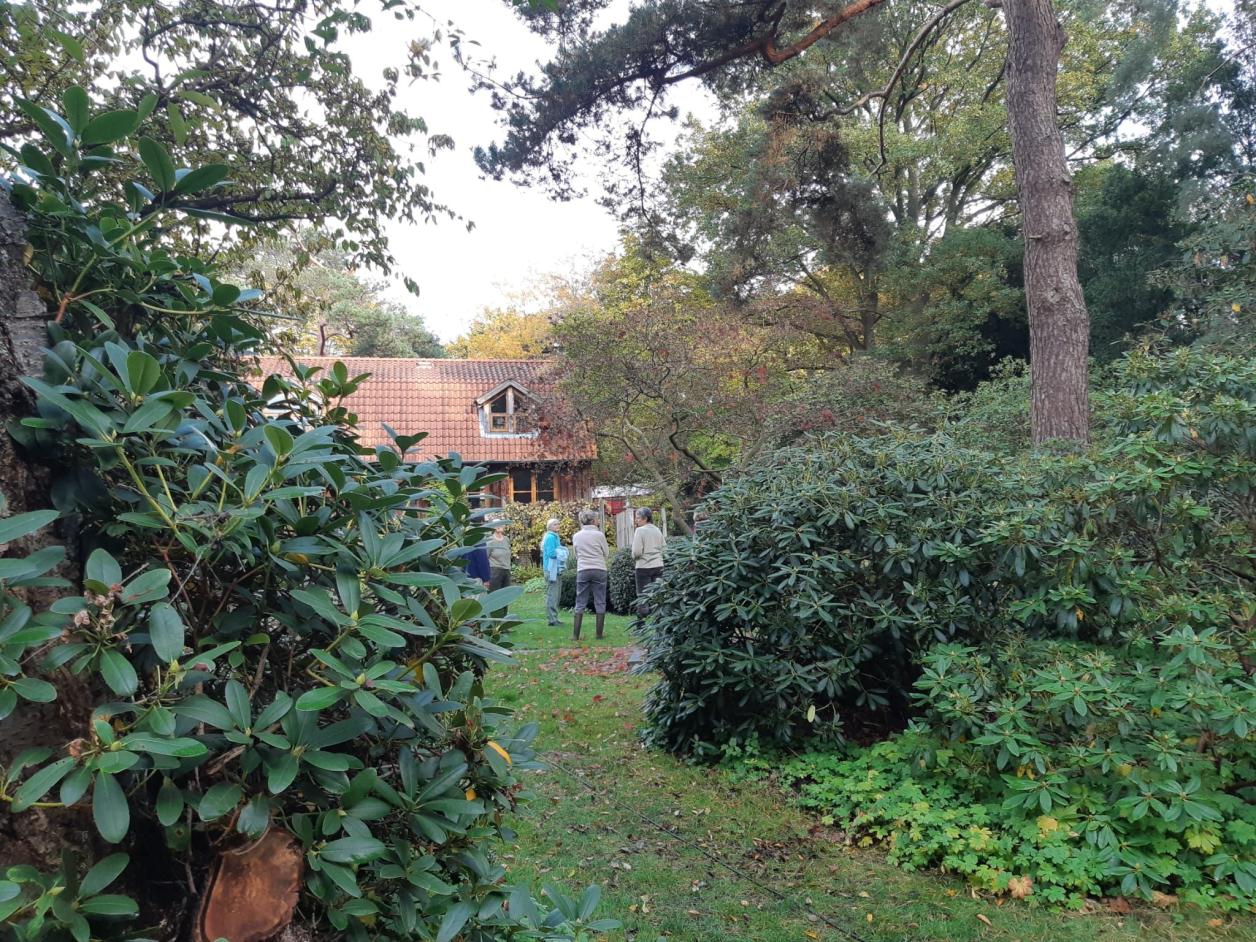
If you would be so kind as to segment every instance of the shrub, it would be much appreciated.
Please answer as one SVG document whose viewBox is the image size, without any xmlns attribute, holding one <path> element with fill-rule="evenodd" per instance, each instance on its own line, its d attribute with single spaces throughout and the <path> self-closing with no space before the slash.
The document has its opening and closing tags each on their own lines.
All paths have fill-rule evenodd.
<svg viewBox="0 0 1256 942">
<path fill-rule="evenodd" d="M 560 608 L 573 609 L 576 597 L 576 583 L 577 571 L 574 564 L 569 564 L 561 576 L 560 595 Z"/>
<path fill-rule="evenodd" d="M 856 833 L 888 844 L 892 861 L 911 869 L 935 866 L 965 875 L 981 888 L 1074 903 L 1089 895 L 1150 895 L 1174 891 L 1197 903 L 1248 909 L 1256 900 L 1256 745 L 1250 734 L 1256 722 L 1256 697 L 1237 654 L 1211 634 L 1179 629 L 1157 644 L 1143 642 L 1128 652 L 1072 643 L 1011 641 L 986 654 L 965 646 L 945 646 L 929 654 L 917 690 L 923 716 L 917 729 L 848 758 L 814 753 L 784 763 L 785 783 L 797 786 L 801 801 Z"/>
<path fill-rule="evenodd" d="M 654 590 L 654 604 L 640 631 L 647 650 L 646 665 L 661 677 L 646 702 L 650 741 L 670 749 L 712 756 L 720 744 L 758 735 L 767 743 L 790 743 L 813 734 L 836 735 L 855 709 L 883 723 L 904 716 L 917 653 L 935 641 L 979 637 L 992 627 L 1008 589 L 994 577 L 999 549 L 980 542 L 996 511 L 1013 494 L 1012 475 L 988 454 L 961 450 L 943 438 L 906 434 L 873 439 L 832 438 L 812 448 L 782 451 L 760 462 L 719 490 L 705 506 L 708 515 L 696 540 L 669 542 L 669 563 Z"/>
<path fill-rule="evenodd" d="M 260 389 L 247 381 L 248 357 L 265 337 L 246 308 L 249 294 L 219 280 L 211 267 L 162 243 L 179 216 L 157 192 L 194 193 L 227 175 L 225 166 L 176 173 L 170 154 L 147 137 L 137 147 L 147 174 L 114 194 L 94 171 L 103 164 L 123 169 L 133 148 L 84 143 L 82 128 L 121 139 L 142 120 L 139 114 L 112 113 L 87 124 L 87 95 L 73 88 L 71 119 L 38 112 L 46 142 L 21 149 L 28 176 L 12 184 L 13 201 L 30 215 L 31 264 L 43 295 L 63 302 L 42 379 L 29 379 L 39 410 L 16 432 L 62 476 L 52 491 L 88 548 L 81 591 L 34 613 L 14 590 L 46 584 L 57 550 L 6 560 L 0 574 L 0 716 L 69 689 L 82 734 L 70 743 L 28 750 L 0 770 L 0 790 L 13 814 L 91 816 L 97 847 L 112 851 L 80 866 L 68 852 L 59 868 L 13 867 L 0 882 L 0 917 L 25 940 L 119 936 L 138 912 L 166 938 L 185 938 L 219 857 L 275 832 L 294 842 L 292 872 L 274 876 L 299 886 L 299 917 L 327 935 L 350 939 L 535 938 L 544 922 L 565 938 L 586 930 L 566 920 L 568 908 L 539 913 L 528 892 L 508 886 L 490 853 L 519 794 L 518 769 L 531 767 L 531 726 L 516 730 L 483 685 L 486 668 L 507 655 L 496 642 L 510 623 L 486 614 L 503 607 L 519 590 L 487 596 L 465 575 L 463 555 L 482 537 L 464 497 L 483 477 L 454 459 L 406 464 L 403 452 L 417 439 L 398 437 L 394 448 L 362 449 L 341 400 L 360 383 L 339 364 L 326 377 L 265 378 Z M 59 515 L 45 510 L 0 523 L 0 542 L 31 532 Z"/>
<path fill-rule="evenodd" d="M 635 562 L 630 549 L 620 549 L 613 554 L 608 574 L 608 608 L 616 614 L 626 615 L 635 613 L 636 594 L 635 571 Z"/>
<path fill-rule="evenodd" d="M 529 564 L 518 564 L 512 568 L 512 584 L 526 584 L 539 578 L 543 583 L 544 579 L 543 571 L 540 566 Z"/>
<path fill-rule="evenodd" d="M 1220 641 L 1251 657 L 1256 611 L 1251 533 L 1256 532 L 1256 362 L 1190 349 L 1159 356 L 1139 352 L 1118 363 L 1104 398 L 1109 440 L 1088 454 L 1032 454 L 1012 459 L 956 446 L 947 436 L 902 432 L 873 439 L 833 438 L 764 459 L 715 494 L 706 507 L 710 515 L 696 541 L 674 545 L 652 612 L 640 630 L 660 680 L 646 702 L 652 741 L 671 749 L 710 755 L 722 744 L 758 733 L 767 742 L 789 743 L 809 734 L 836 735 L 842 723 L 884 730 L 908 718 L 908 694 L 923 655 L 938 642 L 981 642 L 1015 625 L 1027 631 L 1110 642 L 1157 636 L 1184 625 L 1217 632 Z"/>
</svg>

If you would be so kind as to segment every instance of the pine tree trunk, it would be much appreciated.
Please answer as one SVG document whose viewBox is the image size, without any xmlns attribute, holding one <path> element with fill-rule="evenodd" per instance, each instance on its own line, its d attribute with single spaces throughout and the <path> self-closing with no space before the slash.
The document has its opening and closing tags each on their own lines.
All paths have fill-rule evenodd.
<svg viewBox="0 0 1256 942">
<path fill-rule="evenodd" d="M 1088 365 L 1089 319 L 1077 272 L 1077 227 L 1074 219 L 1072 182 L 1057 118 L 1056 82 L 1060 52 L 1066 39 L 1049 0 L 1001 0 L 1009 35 L 1007 102 L 1012 150 L 1025 238 L 1025 283 L 1030 329 L 1031 419 L 1034 442 L 1061 439 L 1085 441 L 1089 438 Z"/>
<path fill-rule="evenodd" d="M 5 430 L 7 423 L 33 414 L 34 399 L 19 377 L 39 374 L 43 350 L 48 342 L 46 326 L 49 315 L 45 304 L 31 288 L 23 256 L 27 246 L 23 220 L 0 190 L 0 489 L 5 499 L 4 515 L 51 507 L 49 470 L 27 460 Z M 8 814 L 7 807 L 0 807 L 0 872 L 15 864 L 54 867 L 63 848 L 85 845 L 90 826 L 81 812 Z M 0 724 L 0 766 L 5 766 L 19 751 L 36 746 L 59 748 L 73 736 L 73 725 L 67 714 L 76 700 L 72 693 L 79 685 L 67 677 L 57 678 L 58 700 L 48 704 L 24 703 Z M 2 555 L 24 555 L 58 540 L 57 535 L 46 530 L 4 547 Z M 51 604 L 60 590 L 27 590 L 26 601 L 37 609 Z M 72 580 L 79 575 L 72 551 L 57 573 Z"/>
</svg>

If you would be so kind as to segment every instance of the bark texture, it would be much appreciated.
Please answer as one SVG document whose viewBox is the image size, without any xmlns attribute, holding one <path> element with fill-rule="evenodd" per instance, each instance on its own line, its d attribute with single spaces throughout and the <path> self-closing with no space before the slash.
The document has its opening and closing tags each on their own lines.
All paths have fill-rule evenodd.
<svg viewBox="0 0 1256 942">
<path fill-rule="evenodd" d="M 1010 136 L 1025 237 L 1025 283 L 1030 329 L 1031 417 L 1034 442 L 1056 439 L 1089 440 L 1088 363 L 1089 319 L 1077 272 L 1078 233 L 1073 213 L 1072 182 L 1057 117 L 1056 83 L 1060 53 L 1066 39 L 1049 0 L 1001 0 L 1009 35 L 1007 98 Z"/>
<path fill-rule="evenodd" d="M 5 431 L 8 423 L 34 413 L 34 401 L 19 377 L 39 373 L 49 314 L 41 298 L 31 289 L 24 258 L 27 245 L 23 220 L 0 190 L 0 492 L 5 497 L 4 516 L 50 507 L 50 476 L 47 469 L 27 460 Z M 54 865 L 63 847 L 83 844 L 85 822 L 81 813 L 46 812 L 36 809 L 15 816 L 0 806 L 0 872 L 14 864 Z M 24 703 L 0 724 L 0 767 L 25 748 L 36 746 L 61 747 L 70 737 L 71 721 L 66 713 L 82 697 L 74 696 L 80 686 L 69 675 L 57 678 L 58 701 L 41 705 Z M 47 530 L 13 544 L 0 544 L 0 555 L 25 554 L 60 540 Z M 40 596 L 27 599 L 33 608 L 49 605 L 58 593 L 45 589 Z M 72 552 L 57 574 L 73 580 L 77 569 Z"/>
</svg>

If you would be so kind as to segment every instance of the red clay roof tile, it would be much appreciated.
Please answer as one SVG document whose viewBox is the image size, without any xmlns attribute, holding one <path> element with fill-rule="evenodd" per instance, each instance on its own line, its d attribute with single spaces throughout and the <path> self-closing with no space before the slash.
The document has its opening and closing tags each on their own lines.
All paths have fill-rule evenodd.
<svg viewBox="0 0 1256 942">
<path fill-rule="evenodd" d="M 427 431 L 428 437 L 412 452 L 424 458 L 456 453 L 469 462 L 525 463 L 543 461 L 589 461 L 597 456 L 591 437 L 582 434 L 568 435 L 540 434 L 535 437 L 483 436 L 477 412 L 476 400 L 502 383 L 511 382 L 543 400 L 552 393 L 552 384 L 546 380 L 551 363 L 543 360 L 475 360 L 296 356 L 297 363 L 329 369 L 338 361 L 343 362 L 352 377 L 369 372 L 370 376 L 344 403 L 357 417 L 362 444 L 370 447 L 391 444 L 384 423 L 405 436 Z M 291 375 L 291 366 L 281 357 L 264 357 L 261 361 L 261 374 Z"/>
</svg>

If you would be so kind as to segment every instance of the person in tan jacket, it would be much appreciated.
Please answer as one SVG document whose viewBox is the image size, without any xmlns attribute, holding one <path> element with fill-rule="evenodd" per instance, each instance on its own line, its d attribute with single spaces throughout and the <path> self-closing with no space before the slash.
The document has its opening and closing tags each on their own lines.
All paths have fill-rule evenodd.
<svg viewBox="0 0 1256 942">
<path fill-rule="evenodd" d="M 663 573 L 663 551 L 665 542 L 662 532 L 653 522 L 652 511 L 648 508 L 640 508 L 635 511 L 636 528 L 632 540 L 631 550 L 634 561 L 636 587 L 638 596 Z"/>
</svg>

